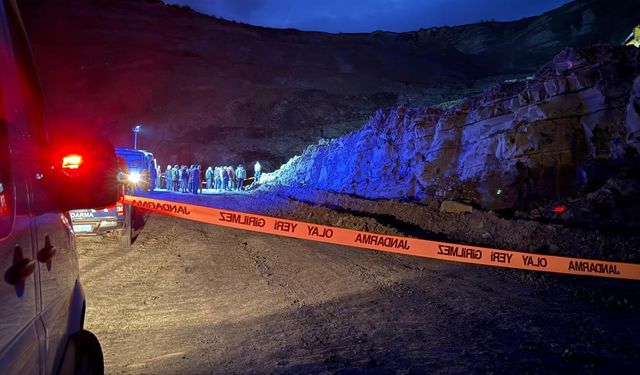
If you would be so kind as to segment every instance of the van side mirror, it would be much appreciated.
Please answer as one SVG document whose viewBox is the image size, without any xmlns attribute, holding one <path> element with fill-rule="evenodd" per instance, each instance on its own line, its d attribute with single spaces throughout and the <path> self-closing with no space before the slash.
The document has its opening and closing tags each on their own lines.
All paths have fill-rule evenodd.
<svg viewBox="0 0 640 375">
<path fill-rule="evenodd" d="M 60 210 L 65 211 L 76 209 L 93 208 L 100 208 L 114 205 L 120 198 L 123 191 L 122 184 L 118 182 L 118 175 L 119 171 L 117 159 L 113 145 L 107 141 L 94 139 L 84 140 L 76 140 L 62 144 L 54 143 L 48 162 L 48 171 L 43 181 L 47 181 L 47 190 L 51 192 L 54 200 Z"/>
</svg>

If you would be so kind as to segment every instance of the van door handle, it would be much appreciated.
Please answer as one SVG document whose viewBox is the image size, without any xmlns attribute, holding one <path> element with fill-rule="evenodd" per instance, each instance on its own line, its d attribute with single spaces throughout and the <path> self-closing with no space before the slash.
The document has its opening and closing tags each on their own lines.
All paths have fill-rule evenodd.
<svg viewBox="0 0 640 375">
<path fill-rule="evenodd" d="M 40 251 L 39 249 L 37 258 L 40 262 L 45 263 L 49 262 L 55 255 L 57 251 L 57 250 L 51 243 L 50 237 L 49 235 L 45 235 L 45 242 L 44 246 Z"/>
<path fill-rule="evenodd" d="M 24 280 L 30 276 L 34 272 L 36 263 L 35 260 L 28 258 L 23 258 L 15 263 L 15 264 L 6 271 L 5 275 L 5 279 L 9 284 L 14 285 Z"/>
<path fill-rule="evenodd" d="M 57 249 L 53 246 L 49 245 L 47 246 L 46 246 L 38 252 L 38 260 L 42 263 L 46 263 L 50 261 L 55 255 L 57 251 Z"/>
</svg>

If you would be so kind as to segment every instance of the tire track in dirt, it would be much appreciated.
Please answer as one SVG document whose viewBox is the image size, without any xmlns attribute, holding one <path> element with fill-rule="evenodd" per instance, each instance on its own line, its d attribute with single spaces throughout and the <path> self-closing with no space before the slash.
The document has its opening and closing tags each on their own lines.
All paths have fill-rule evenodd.
<svg viewBox="0 0 640 375">
<path fill-rule="evenodd" d="M 152 215 L 130 252 L 122 252 L 115 241 L 98 242 L 80 251 L 81 268 L 88 301 L 87 324 L 103 342 L 108 373 L 126 374 L 267 373 L 403 372 L 408 373 L 438 372 L 444 368 L 451 372 L 505 372 L 507 368 L 519 372 L 548 372 L 554 369 L 581 370 L 589 368 L 624 369 L 638 357 L 634 341 L 640 322 L 626 311 L 609 310 L 564 288 L 566 278 L 549 275 L 532 283 L 524 274 L 376 252 L 242 231 Z M 112 264 L 108 272 L 92 273 L 88 265 Z M 640 300 L 636 290 L 629 289 L 631 304 Z M 583 286 L 583 290 L 601 288 L 601 282 Z M 548 284 L 545 279 L 562 281 Z"/>
<path fill-rule="evenodd" d="M 287 268 L 285 264 L 280 264 L 272 252 L 250 247 L 245 240 L 242 244 L 250 259 L 254 260 L 255 264 L 269 285 L 276 287 L 291 301 L 292 310 L 287 313 L 295 320 L 306 321 L 306 333 L 299 338 L 298 344 L 302 347 L 310 347 L 336 341 L 335 333 L 330 331 L 323 322 L 332 321 L 340 322 L 340 331 L 349 332 L 349 336 L 357 338 L 355 342 L 348 340 L 341 344 L 328 346 L 325 351 L 318 353 L 321 361 L 331 368 L 346 364 L 342 353 L 356 350 L 362 353 L 368 353 L 366 363 L 375 362 L 375 357 L 380 350 L 376 342 L 368 342 L 369 328 L 367 324 L 368 314 L 366 310 L 362 310 L 362 319 L 343 319 L 335 303 L 321 303 L 315 298 L 302 298 L 299 288 L 303 290 L 305 286 L 295 282 L 295 278 L 283 280 L 282 274 L 291 275 L 300 275 L 299 270 Z M 397 289 L 411 290 L 402 280 L 402 277 L 379 277 L 378 272 L 385 273 L 388 255 L 353 249 L 358 254 L 359 264 L 353 261 L 354 253 L 331 245 L 321 244 L 314 244 L 314 248 L 321 248 L 306 256 L 314 257 L 319 254 L 330 254 L 332 262 L 328 263 L 334 268 L 339 270 L 337 277 L 351 276 L 350 280 L 361 284 L 370 300 L 385 301 L 391 298 L 402 301 L 404 294 Z M 281 242 L 295 242 L 295 240 L 277 239 Z M 373 263 L 377 268 L 362 266 Z M 293 254 L 288 254 L 282 258 L 290 259 Z M 400 304 L 407 304 L 403 300 Z"/>
</svg>

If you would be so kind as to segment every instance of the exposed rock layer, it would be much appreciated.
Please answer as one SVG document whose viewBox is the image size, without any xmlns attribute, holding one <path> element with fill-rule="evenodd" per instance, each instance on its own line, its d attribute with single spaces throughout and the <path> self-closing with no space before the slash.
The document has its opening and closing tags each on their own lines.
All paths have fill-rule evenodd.
<svg viewBox="0 0 640 375">
<path fill-rule="evenodd" d="M 361 129 L 340 138 L 310 146 L 298 157 L 293 158 L 272 176 L 278 184 L 309 187 L 375 199 L 382 198 L 417 200 L 428 197 L 443 197 L 468 200 L 486 208 L 516 208 L 540 199 L 558 199 L 583 191 L 599 188 L 611 177 L 632 174 L 640 156 L 640 50 L 633 47 L 612 47 L 603 45 L 577 50 L 568 48 L 556 56 L 529 80 L 500 84 L 448 110 L 435 109 L 430 107 L 410 108 L 404 106 L 378 111 L 372 120 Z"/>
</svg>

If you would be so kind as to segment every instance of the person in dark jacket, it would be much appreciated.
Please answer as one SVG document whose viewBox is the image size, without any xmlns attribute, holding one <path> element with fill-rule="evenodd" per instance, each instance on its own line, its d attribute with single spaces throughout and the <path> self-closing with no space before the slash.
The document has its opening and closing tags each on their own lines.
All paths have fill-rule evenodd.
<svg viewBox="0 0 640 375">
<path fill-rule="evenodd" d="M 150 160 L 148 174 L 149 172 L 149 185 L 148 190 L 152 192 L 155 190 L 158 176 L 157 173 L 156 165 L 156 161 L 157 160 L 154 159 Z"/>
<path fill-rule="evenodd" d="M 235 174 L 232 166 L 227 166 L 227 173 L 229 177 L 229 181 L 228 190 L 230 190 L 230 191 L 235 189 Z"/>
<path fill-rule="evenodd" d="M 190 166 L 184 165 L 182 169 L 182 192 L 185 193 L 189 192 L 190 188 L 191 170 L 192 167 L 193 169 L 193 165 Z"/>
<path fill-rule="evenodd" d="M 162 173 L 161 166 L 156 161 L 156 173 L 157 177 L 156 184 L 156 189 L 161 189 L 162 187 Z"/>
<path fill-rule="evenodd" d="M 178 164 L 174 165 L 172 172 L 173 178 L 173 191 L 177 192 L 178 190 L 179 192 L 180 178 L 180 170 Z"/>
<path fill-rule="evenodd" d="M 227 191 L 228 190 L 229 182 L 229 175 L 227 171 L 227 167 L 223 165 L 222 170 L 222 189 L 223 191 Z"/>
<path fill-rule="evenodd" d="M 197 194 L 201 194 L 202 192 L 202 176 L 201 167 L 200 165 L 196 165 L 194 169 L 194 173 L 193 178 L 194 179 L 193 184 L 194 193 Z"/>
<path fill-rule="evenodd" d="M 180 190 L 182 193 L 186 193 L 188 188 L 188 179 L 189 177 L 188 168 L 186 165 L 182 165 L 180 171 Z"/>
</svg>

